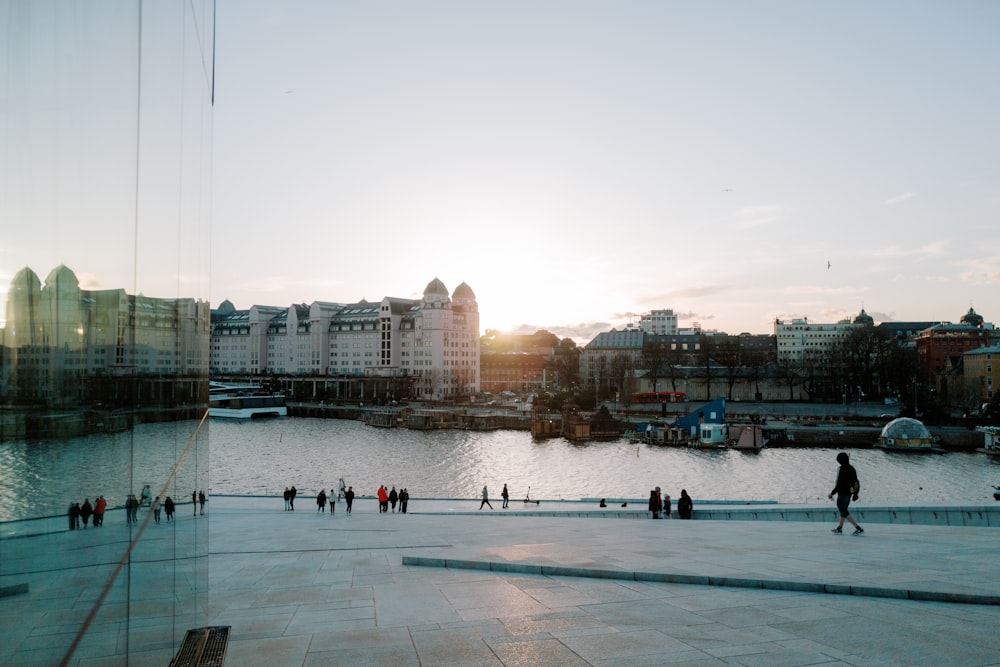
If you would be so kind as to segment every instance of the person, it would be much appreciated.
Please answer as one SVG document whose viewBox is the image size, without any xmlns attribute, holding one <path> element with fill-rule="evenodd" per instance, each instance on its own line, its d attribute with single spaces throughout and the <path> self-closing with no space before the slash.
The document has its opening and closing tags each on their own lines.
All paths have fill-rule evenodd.
<svg viewBox="0 0 1000 667">
<path fill-rule="evenodd" d="M 604 508 L 606 508 L 607 507 L 606 500 L 607 499 L 603 498 L 600 500 L 599 507 Z"/>
<path fill-rule="evenodd" d="M 386 489 L 384 485 L 380 485 L 380 486 L 377 492 L 377 496 L 379 505 L 379 513 L 383 513 L 387 511 L 388 507 L 388 495 Z"/>
<path fill-rule="evenodd" d="M 335 511 L 335 503 L 339 496 L 339 492 L 335 492 L 335 490 L 331 488 L 330 494 L 328 495 L 327 499 L 329 503 L 331 517 Z"/>
<path fill-rule="evenodd" d="M 289 501 L 290 511 L 294 511 L 294 503 L 297 493 L 297 488 L 293 485 L 290 489 Z"/>
<path fill-rule="evenodd" d="M 391 512 L 395 513 L 396 504 L 398 501 L 398 494 L 394 485 L 388 495 L 388 500 L 391 507 Z"/>
<path fill-rule="evenodd" d="M 197 490 L 194 490 L 191 495 L 193 510 L 193 515 L 197 516 Z"/>
<path fill-rule="evenodd" d="M 316 500 L 317 508 L 317 512 L 321 513 L 325 512 L 326 500 L 326 495 L 325 490 L 321 489 L 317 495 Z"/>
<path fill-rule="evenodd" d="M 93 525 L 96 527 L 103 525 L 103 520 L 107 505 L 107 501 L 101 496 L 99 496 L 96 501 L 94 507 Z"/>
<path fill-rule="evenodd" d="M 86 498 L 84 503 L 80 509 L 80 517 L 82 521 L 83 528 L 87 528 L 89 519 L 93 513 L 93 508 L 88 498 Z"/>
<path fill-rule="evenodd" d="M 289 512 L 290 508 L 290 491 L 289 487 L 286 487 L 283 494 L 284 502 L 284 510 Z"/>
<path fill-rule="evenodd" d="M 509 494 L 506 482 L 503 487 L 501 495 L 502 499 L 502 508 L 508 508 Z"/>
<path fill-rule="evenodd" d="M 482 499 L 481 504 L 479 509 L 481 510 L 484 505 L 488 505 L 492 511 L 494 509 L 491 504 L 488 498 L 488 490 L 485 484 L 482 490 Z"/>
<path fill-rule="evenodd" d="M 337 499 L 345 497 L 346 490 L 345 482 L 342 476 L 339 480 L 339 485 L 337 495 Z"/>
<path fill-rule="evenodd" d="M 671 498 L 669 494 L 664 494 L 663 499 L 663 510 L 665 519 L 669 519 L 671 514 Z"/>
<path fill-rule="evenodd" d="M 207 498 L 206 494 L 205 494 L 204 490 L 201 490 L 198 495 L 198 499 L 200 508 L 200 514 L 204 516 L 204 509 Z"/>
<path fill-rule="evenodd" d="M 650 496 L 648 504 L 648 509 L 652 514 L 652 519 L 659 519 L 662 504 L 659 486 L 650 491 Z"/>
<path fill-rule="evenodd" d="M 133 523 L 137 523 L 137 515 L 139 504 L 138 498 L 133 494 L 128 494 L 126 502 L 127 523 L 131 524 Z"/>
<path fill-rule="evenodd" d="M 408 490 L 404 486 L 399 493 L 399 500 L 401 513 L 406 513 L 408 504 L 409 496 Z"/>
<path fill-rule="evenodd" d="M 352 510 L 352 506 L 355 495 L 353 491 L 353 487 L 349 486 L 345 492 L 344 497 L 346 504 L 346 513 L 350 514 Z"/>
<path fill-rule="evenodd" d="M 79 507 L 78 503 L 71 502 L 69 506 L 68 514 L 69 522 L 69 530 L 75 530 L 77 527 L 79 519 Z"/>
<path fill-rule="evenodd" d="M 692 518 L 693 506 L 693 502 L 685 489 L 682 489 L 680 497 L 677 504 L 677 510 L 680 518 L 683 519 L 688 520 Z"/>
<path fill-rule="evenodd" d="M 160 498 L 158 495 L 153 502 L 154 520 L 156 524 L 160 524 L 161 512 L 161 507 Z"/>
<path fill-rule="evenodd" d="M 849 513 L 849 505 L 852 499 L 856 501 L 858 499 L 857 490 L 858 477 L 855 468 L 849 463 L 849 455 L 845 452 L 839 452 L 836 459 L 840 465 L 835 486 L 828 496 L 831 500 L 836 493 L 838 498 L 836 502 L 840 516 L 838 525 L 831 531 L 836 534 L 842 534 L 845 520 L 855 527 L 853 535 L 858 536 L 864 533 L 863 529 Z"/>
<path fill-rule="evenodd" d="M 151 506 L 152 499 L 150 486 L 148 484 L 143 486 L 140 496 L 140 502 L 141 506 Z"/>
<path fill-rule="evenodd" d="M 171 521 L 173 517 L 175 506 L 174 502 L 170 496 L 167 496 L 164 502 L 164 508 L 166 516 L 167 521 Z"/>
</svg>

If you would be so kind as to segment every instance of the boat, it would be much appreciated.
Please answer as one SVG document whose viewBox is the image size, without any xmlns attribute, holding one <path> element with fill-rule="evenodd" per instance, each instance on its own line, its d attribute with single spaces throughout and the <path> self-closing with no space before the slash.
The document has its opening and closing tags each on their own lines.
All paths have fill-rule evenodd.
<svg viewBox="0 0 1000 667">
<path fill-rule="evenodd" d="M 254 419 L 287 416 L 287 409 L 284 392 L 273 392 L 260 384 L 230 384 L 218 382 L 210 382 L 209 407 L 209 417 L 241 419 Z"/>
<path fill-rule="evenodd" d="M 728 426 L 723 423 L 702 423 L 698 430 L 698 437 L 690 441 L 690 446 L 696 448 L 725 448 L 728 443 Z"/>
<path fill-rule="evenodd" d="M 918 420 L 906 417 L 900 417 L 889 422 L 884 426 L 876 443 L 875 447 L 888 451 L 911 453 L 939 453 L 944 451 L 937 443 L 926 427 Z"/>
<path fill-rule="evenodd" d="M 745 425 L 740 428 L 740 432 L 737 441 L 732 447 L 735 449 L 746 451 L 758 451 L 764 448 L 767 443 L 767 438 L 761 425 Z"/>
</svg>

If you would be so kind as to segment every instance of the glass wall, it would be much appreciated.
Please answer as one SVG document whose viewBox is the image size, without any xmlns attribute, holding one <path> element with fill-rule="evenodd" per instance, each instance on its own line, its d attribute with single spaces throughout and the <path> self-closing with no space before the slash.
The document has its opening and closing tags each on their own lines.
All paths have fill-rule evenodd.
<svg viewBox="0 0 1000 667">
<path fill-rule="evenodd" d="M 0 0 L 0 35 L 4 64 L 0 69 L 0 595 L 0 664 L 169 664 L 189 629 L 208 625 L 208 520 L 191 496 L 209 488 L 207 406 L 214 4 L 211 0 L 79 0 Z M 176 508 L 169 518 L 168 497 Z"/>
</svg>

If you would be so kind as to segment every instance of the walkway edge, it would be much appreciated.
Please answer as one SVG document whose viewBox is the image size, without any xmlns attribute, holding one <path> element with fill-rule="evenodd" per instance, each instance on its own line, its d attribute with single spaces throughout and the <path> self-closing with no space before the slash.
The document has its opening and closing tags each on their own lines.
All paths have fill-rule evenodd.
<svg viewBox="0 0 1000 667">
<path fill-rule="evenodd" d="M 915 590 L 841 584 L 826 584 L 814 582 L 708 576 L 655 572 L 641 572 L 520 563 L 469 560 L 414 556 L 402 556 L 402 564 L 410 566 L 480 570 L 497 572 L 602 579 L 608 579 L 707 586 L 714 586 L 843 595 L 922 601 L 1000 606 L 1000 596 Z"/>
</svg>

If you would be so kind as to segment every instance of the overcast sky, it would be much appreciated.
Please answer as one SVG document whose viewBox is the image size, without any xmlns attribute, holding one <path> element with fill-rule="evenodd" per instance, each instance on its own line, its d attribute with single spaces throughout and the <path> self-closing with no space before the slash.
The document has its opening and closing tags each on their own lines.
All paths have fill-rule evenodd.
<svg viewBox="0 0 1000 667">
<path fill-rule="evenodd" d="M 573 1 L 339 2 L 328 0 L 217 0 L 210 299 L 239 306 L 418 297 L 435 276 L 452 291 L 464 280 L 477 295 L 483 329 L 548 330 L 583 341 L 652 309 L 673 308 L 685 325 L 738 333 L 772 333 L 774 318 L 808 317 L 814 321 L 836 321 L 865 309 L 877 320 L 956 320 L 972 306 L 989 321 L 1000 322 L 1000 3 L 991 1 L 771 2 Z M 44 277 L 55 264 L 32 267 Z M 126 286 L 105 275 L 104 287 Z M 19 256 L 5 272 L 24 266 Z"/>
</svg>

